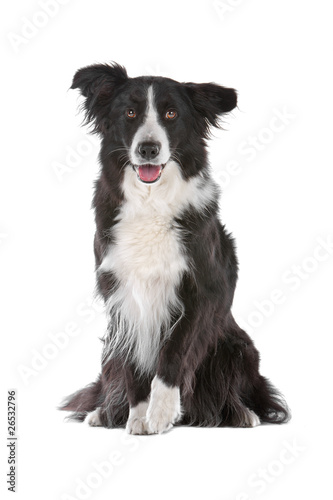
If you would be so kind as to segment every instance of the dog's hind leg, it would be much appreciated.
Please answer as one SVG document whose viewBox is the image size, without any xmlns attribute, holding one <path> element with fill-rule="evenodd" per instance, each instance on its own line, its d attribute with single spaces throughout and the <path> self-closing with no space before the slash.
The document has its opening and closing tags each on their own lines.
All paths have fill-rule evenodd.
<svg viewBox="0 0 333 500">
<path fill-rule="evenodd" d="M 249 408 L 244 407 L 245 410 L 244 415 L 244 423 L 243 427 L 255 427 L 261 424 L 260 418 L 258 417 L 254 411 L 247 409 Z"/>
<path fill-rule="evenodd" d="M 230 426 L 235 427 L 255 427 L 261 424 L 261 420 L 255 412 L 247 407 L 239 398 L 238 394 L 234 394 L 234 388 L 230 387 L 225 403 L 223 410 L 222 425 Z"/>
</svg>

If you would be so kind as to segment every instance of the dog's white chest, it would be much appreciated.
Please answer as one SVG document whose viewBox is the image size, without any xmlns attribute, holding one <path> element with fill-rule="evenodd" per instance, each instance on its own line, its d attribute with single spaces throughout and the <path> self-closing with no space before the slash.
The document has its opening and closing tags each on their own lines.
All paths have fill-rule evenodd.
<svg viewBox="0 0 333 500">
<path fill-rule="evenodd" d="M 179 274 L 184 267 L 184 260 L 181 255 L 179 239 L 170 219 L 148 210 L 143 213 L 137 214 L 134 218 L 125 216 L 114 228 L 115 244 L 110 249 L 112 257 L 110 261 L 113 271 L 121 282 L 130 280 L 139 281 L 151 286 L 160 282 L 176 282 Z"/>
<path fill-rule="evenodd" d="M 143 371 L 152 371 L 155 365 L 159 349 L 161 331 L 167 332 L 172 326 L 172 313 L 179 317 L 182 307 L 177 294 L 177 289 L 187 265 L 179 236 L 170 213 L 162 215 L 154 204 L 148 203 L 142 206 L 140 211 L 135 210 L 131 203 L 127 201 L 121 209 L 116 225 L 112 229 L 114 242 L 110 247 L 100 267 L 100 271 L 107 272 L 112 272 L 117 279 L 118 285 L 108 300 L 107 306 L 113 322 L 118 332 L 114 332 L 115 342 L 123 351 L 132 352 L 136 363 Z"/>
<path fill-rule="evenodd" d="M 189 268 L 188 256 L 183 246 L 175 219 L 192 205 L 199 211 L 204 210 L 216 192 L 215 184 L 198 176 L 189 180 L 184 180 L 177 164 L 171 160 L 166 167 L 158 184 L 150 187 L 141 183 L 132 168 L 126 168 L 123 184 L 125 200 L 120 208 L 116 223 L 111 229 L 113 244 L 109 247 L 98 272 L 112 272 L 117 282 L 115 289 L 111 291 L 107 302 L 110 329 L 105 346 L 106 353 L 111 356 L 119 353 L 132 359 L 141 371 L 153 373 L 156 364 L 160 347 L 161 331 L 165 337 L 172 332 L 172 328 L 183 313 L 183 305 L 178 295 L 178 289 L 183 275 Z"/>
</svg>

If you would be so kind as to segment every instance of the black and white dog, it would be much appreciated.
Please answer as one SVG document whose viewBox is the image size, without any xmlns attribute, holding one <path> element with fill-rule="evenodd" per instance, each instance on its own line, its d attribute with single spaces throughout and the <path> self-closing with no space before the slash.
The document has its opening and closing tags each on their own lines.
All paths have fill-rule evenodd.
<svg viewBox="0 0 333 500">
<path fill-rule="evenodd" d="M 219 189 L 210 176 L 207 160 L 206 143 L 210 126 L 218 126 L 220 116 L 235 108 L 238 99 L 235 90 L 214 84 L 180 83 L 171 79 L 159 77 L 129 78 L 124 68 L 116 64 L 108 65 L 99 64 L 80 69 L 76 74 L 71 88 L 80 90 L 84 98 L 86 122 L 92 124 L 102 140 L 100 153 L 101 173 L 96 185 L 93 203 L 97 227 L 94 244 L 98 290 L 105 300 L 109 322 L 104 341 L 101 376 L 94 383 L 69 397 L 61 409 L 74 412 L 73 418 L 86 419 L 90 425 L 125 427 L 129 433 L 138 434 L 162 433 L 174 425 L 253 427 L 262 422 L 282 423 L 289 419 L 289 411 L 282 397 L 259 372 L 259 355 L 250 338 L 236 323 L 231 312 L 238 267 L 233 240 L 218 219 Z"/>
</svg>

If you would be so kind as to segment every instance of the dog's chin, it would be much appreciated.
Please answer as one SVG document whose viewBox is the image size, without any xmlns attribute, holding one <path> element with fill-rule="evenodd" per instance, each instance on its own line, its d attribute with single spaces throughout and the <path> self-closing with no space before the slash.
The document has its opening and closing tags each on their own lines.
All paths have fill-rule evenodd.
<svg viewBox="0 0 333 500">
<path fill-rule="evenodd" d="M 148 164 L 137 165 L 133 165 L 133 168 L 137 175 L 139 181 L 145 184 L 153 184 L 159 181 L 166 163 L 164 164 L 157 165 L 146 163 Z"/>
</svg>

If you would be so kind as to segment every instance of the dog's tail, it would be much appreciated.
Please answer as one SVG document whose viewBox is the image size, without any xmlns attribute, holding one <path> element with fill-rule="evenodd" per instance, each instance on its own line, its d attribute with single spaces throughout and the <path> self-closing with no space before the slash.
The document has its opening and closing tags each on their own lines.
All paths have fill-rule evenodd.
<svg viewBox="0 0 333 500">
<path fill-rule="evenodd" d="M 112 359 L 102 366 L 102 372 L 95 382 L 76 392 L 65 399 L 58 409 L 72 412 L 66 419 L 83 421 L 88 413 L 93 411 L 97 408 L 101 408 L 99 415 L 101 423 L 104 427 L 123 427 L 126 423 L 129 411 L 129 407 L 126 395 L 126 384 L 122 361 L 119 359 Z"/>
<path fill-rule="evenodd" d="M 281 393 L 274 387 L 268 379 L 260 374 L 259 369 L 260 358 L 251 338 L 238 325 L 231 316 L 229 331 L 229 336 L 227 344 L 233 352 L 232 361 L 236 364 L 232 366 L 242 382 L 241 387 L 241 398 L 246 406 L 255 412 L 262 422 L 280 424 L 289 421 L 291 417 L 291 413 L 285 400 Z M 239 353 L 238 362 L 235 363 L 235 351 Z"/>
<path fill-rule="evenodd" d="M 72 413 L 65 418 L 83 421 L 85 417 L 89 412 L 93 411 L 102 404 L 101 397 L 102 390 L 102 386 L 101 377 L 99 376 L 97 380 L 91 384 L 82 389 L 77 391 L 66 398 L 57 409 L 72 412 Z"/>
<path fill-rule="evenodd" d="M 291 417 L 291 413 L 284 398 L 278 390 L 273 386 L 269 380 L 261 375 L 260 374 L 253 386 L 253 390 L 251 399 L 248 403 L 250 408 L 256 413 L 262 422 L 279 424 L 284 423 L 289 421 Z"/>
</svg>

